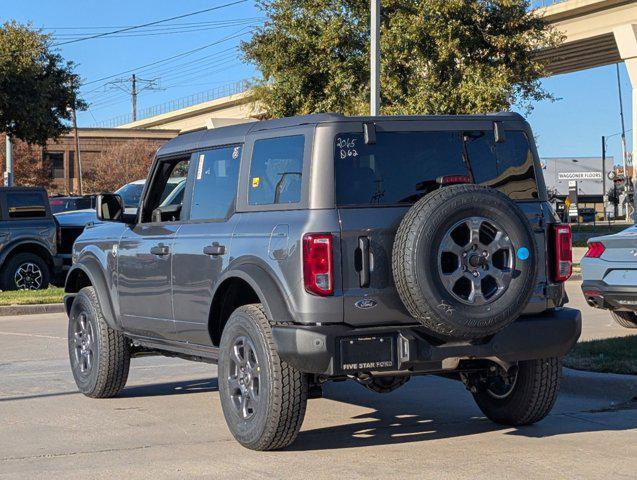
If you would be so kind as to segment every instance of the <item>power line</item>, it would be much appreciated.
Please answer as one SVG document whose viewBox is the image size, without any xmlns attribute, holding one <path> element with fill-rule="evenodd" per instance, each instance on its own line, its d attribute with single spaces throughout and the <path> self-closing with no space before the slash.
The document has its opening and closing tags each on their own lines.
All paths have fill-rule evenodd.
<svg viewBox="0 0 637 480">
<path fill-rule="evenodd" d="M 187 22 L 168 23 L 156 28 L 164 28 L 170 26 L 187 26 L 211 24 L 219 24 L 227 22 L 246 20 L 261 20 L 266 17 L 244 17 L 246 18 L 231 19 L 215 21 Z M 64 30 L 69 30 L 92 29 L 90 28 L 99 29 L 117 29 L 131 27 L 131 25 L 113 25 L 109 26 L 92 26 L 60 27 L 43 27 L 42 29 L 47 31 Z"/>
<path fill-rule="evenodd" d="M 88 82 L 84 82 L 83 86 L 94 84 L 126 74 L 141 70 L 151 66 L 171 61 L 175 59 L 184 57 L 205 49 L 232 39 L 240 37 L 247 34 L 246 27 L 244 27 L 234 34 L 222 38 L 218 40 L 197 48 L 159 60 L 140 66 L 110 75 L 94 80 Z"/>
<path fill-rule="evenodd" d="M 128 27 L 112 31 L 84 37 L 55 44 L 51 46 L 59 46 L 103 37 L 136 29 L 170 21 L 195 15 L 220 9 L 246 2 L 248 0 L 237 0 L 237 1 L 206 9 L 160 20 L 143 24 Z"/>
<path fill-rule="evenodd" d="M 222 28 L 255 23 L 260 24 L 264 17 L 251 17 L 253 18 L 235 19 L 230 19 L 222 21 L 214 21 L 200 22 L 196 24 L 188 26 L 159 26 L 146 29 L 138 29 L 133 33 L 113 34 L 107 38 L 120 38 L 132 36 L 140 36 L 188 32 L 199 31 L 206 30 L 210 28 Z M 72 39 L 79 37 L 83 37 L 97 34 L 99 32 L 75 32 L 71 33 L 54 33 L 56 40 Z"/>
</svg>

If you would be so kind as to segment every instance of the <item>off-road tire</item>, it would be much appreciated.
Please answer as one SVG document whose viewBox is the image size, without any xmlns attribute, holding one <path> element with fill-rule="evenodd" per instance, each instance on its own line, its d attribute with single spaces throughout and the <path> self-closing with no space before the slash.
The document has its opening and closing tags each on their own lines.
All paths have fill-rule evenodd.
<svg viewBox="0 0 637 480">
<path fill-rule="evenodd" d="M 246 448 L 261 451 L 281 449 L 287 447 L 295 440 L 304 418 L 308 393 L 308 381 L 307 376 L 279 358 L 273 338 L 271 324 L 261 304 L 253 304 L 240 307 L 233 312 L 225 325 L 220 342 L 219 375 L 219 389 L 222 408 L 228 427 L 236 440 Z M 254 414 L 249 418 L 245 419 L 240 416 L 231 398 L 229 383 L 229 376 L 231 365 L 230 354 L 236 339 L 242 336 L 249 338 L 254 346 L 260 369 L 262 373 L 259 388 L 259 398 Z"/>
<path fill-rule="evenodd" d="M 533 292 L 536 281 L 538 257 L 534 236 L 528 221 L 518 206 L 504 194 L 494 189 L 474 184 L 464 184 L 442 188 L 427 195 L 413 205 L 401 222 L 396 235 L 392 253 L 392 270 L 397 291 L 409 314 L 415 318 L 434 335 L 444 340 L 454 339 L 475 340 L 497 333 L 515 320 L 525 308 Z M 512 279 L 503 294 L 487 305 L 466 305 L 452 296 L 443 284 L 438 269 L 438 250 L 445 234 L 457 221 L 476 216 L 496 221 L 504 227 L 515 249 L 525 247 L 526 259 L 513 258 L 514 265 Z"/>
<path fill-rule="evenodd" d="M 405 384 L 410 380 L 411 376 L 392 376 L 390 377 L 376 377 L 371 379 L 363 384 L 364 387 L 376 393 L 389 393 L 399 388 Z"/>
<path fill-rule="evenodd" d="M 71 307 L 69 318 L 68 340 L 69 356 L 73 375 L 79 390 L 86 396 L 94 398 L 107 398 L 117 396 L 125 385 L 128 377 L 130 362 L 130 344 L 128 339 L 121 333 L 111 328 L 105 319 L 94 287 L 83 287 L 75 298 Z M 84 314 L 91 326 L 94 339 L 95 351 L 91 369 L 87 375 L 82 373 L 74 355 L 76 344 L 74 340 L 74 321 L 80 314 Z"/>
<path fill-rule="evenodd" d="M 630 328 L 632 329 L 637 328 L 637 315 L 635 312 L 625 311 L 612 311 L 611 313 L 614 320 L 620 325 L 626 328 Z"/>
<path fill-rule="evenodd" d="M 5 261 L 5 263 L 0 272 L 0 289 L 4 291 L 15 290 L 19 289 L 14 277 L 17 270 L 21 264 L 32 263 L 38 266 L 42 273 L 42 277 L 40 289 L 45 289 L 49 287 L 51 274 L 49 265 L 47 263 L 41 256 L 33 253 L 24 252 L 13 255 Z"/>
<path fill-rule="evenodd" d="M 548 415 L 555 403 L 558 393 L 561 374 L 561 362 L 559 358 L 550 358 L 519 362 L 517 378 L 510 394 L 504 398 L 495 398 L 485 389 L 479 389 L 473 396 L 478 406 L 487 418 L 498 424 L 517 426 L 529 425 L 538 422 Z"/>
</svg>

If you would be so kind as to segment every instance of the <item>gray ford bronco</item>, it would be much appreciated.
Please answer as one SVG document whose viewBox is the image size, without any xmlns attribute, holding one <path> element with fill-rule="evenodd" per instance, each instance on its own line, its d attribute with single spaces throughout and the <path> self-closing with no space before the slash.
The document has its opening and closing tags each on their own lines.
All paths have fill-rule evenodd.
<svg viewBox="0 0 637 480">
<path fill-rule="evenodd" d="M 323 382 L 350 379 L 377 393 L 391 392 L 416 375 L 437 374 L 463 382 L 485 415 L 497 423 L 519 426 L 534 423 L 546 416 L 555 402 L 560 375 L 560 360 L 578 340 L 581 328 L 580 312 L 562 306 L 568 301 L 562 284 L 572 272 L 570 227 L 561 224 L 549 205 L 531 129 L 521 116 L 509 113 L 477 116 L 353 117 L 323 114 L 252 123 L 182 134 L 159 149 L 148 176 L 137 215 L 129 215 L 117 194 L 103 194 L 98 200 L 99 224 L 88 226 L 74 244 L 72 267 L 65 283 L 71 368 L 80 391 L 91 397 L 113 397 L 125 386 L 131 357 L 156 354 L 217 363 L 221 405 L 230 431 L 241 444 L 255 450 L 280 449 L 294 441 L 303 420 L 308 397 L 320 396 Z M 167 183 L 176 177 L 186 179 L 182 202 L 162 207 Z"/>
</svg>

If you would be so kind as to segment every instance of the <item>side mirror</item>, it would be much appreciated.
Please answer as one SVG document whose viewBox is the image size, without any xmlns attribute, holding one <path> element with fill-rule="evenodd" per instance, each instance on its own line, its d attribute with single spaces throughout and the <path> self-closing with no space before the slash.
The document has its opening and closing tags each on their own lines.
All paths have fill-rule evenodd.
<svg viewBox="0 0 637 480">
<path fill-rule="evenodd" d="M 122 199 L 120 195 L 112 193 L 98 194 L 96 205 L 97 217 L 99 221 L 111 221 L 120 222 L 124 221 L 125 207 Z"/>
</svg>

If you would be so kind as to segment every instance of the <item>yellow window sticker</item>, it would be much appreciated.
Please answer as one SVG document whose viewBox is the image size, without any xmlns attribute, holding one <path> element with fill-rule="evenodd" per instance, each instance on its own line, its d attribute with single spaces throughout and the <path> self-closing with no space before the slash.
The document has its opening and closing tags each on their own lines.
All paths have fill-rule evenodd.
<svg viewBox="0 0 637 480">
<path fill-rule="evenodd" d="M 258 188 L 260 184 L 260 177 L 253 177 L 252 180 L 252 188 Z"/>
</svg>

